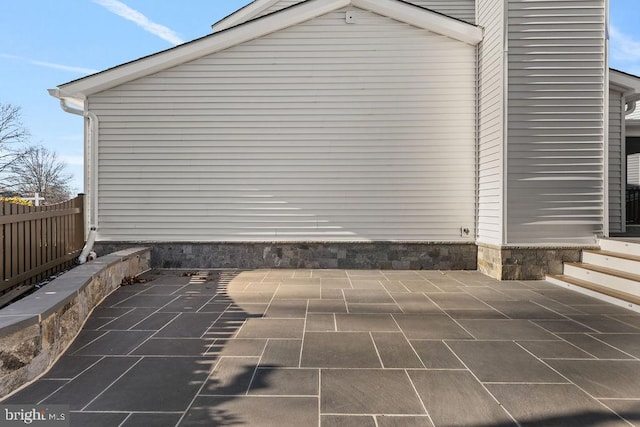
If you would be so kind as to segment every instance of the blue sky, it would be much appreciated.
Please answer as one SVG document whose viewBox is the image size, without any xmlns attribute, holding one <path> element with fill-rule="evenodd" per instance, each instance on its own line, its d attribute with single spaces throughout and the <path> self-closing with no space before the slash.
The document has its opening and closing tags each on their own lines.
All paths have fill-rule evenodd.
<svg viewBox="0 0 640 427">
<path fill-rule="evenodd" d="M 32 0 L 0 1 L 0 102 L 22 106 L 24 124 L 32 132 L 32 143 L 42 144 L 57 152 L 60 158 L 67 162 L 70 171 L 75 177 L 73 185 L 81 192 L 82 186 L 83 127 L 81 118 L 63 112 L 55 99 L 49 96 L 46 90 L 96 71 L 103 70 L 208 34 L 213 23 L 250 2 L 245 0 Z M 614 68 L 640 76 L 640 0 L 610 0 L 611 30 L 610 53 L 610 65 Z"/>
</svg>

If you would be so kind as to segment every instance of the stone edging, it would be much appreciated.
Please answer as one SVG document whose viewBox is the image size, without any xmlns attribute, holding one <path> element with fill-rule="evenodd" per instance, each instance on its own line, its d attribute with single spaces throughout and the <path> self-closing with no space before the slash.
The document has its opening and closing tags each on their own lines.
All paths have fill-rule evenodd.
<svg viewBox="0 0 640 427">
<path fill-rule="evenodd" d="M 62 275 L 34 293 L 5 308 L 0 310 L 0 399 L 44 373 L 65 350 L 77 335 L 89 314 L 106 296 L 119 287 L 124 277 L 138 275 L 150 268 L 150 248 L 131 248 L 109 254 L 86 264 L 77 267 Z"/>
</svg>

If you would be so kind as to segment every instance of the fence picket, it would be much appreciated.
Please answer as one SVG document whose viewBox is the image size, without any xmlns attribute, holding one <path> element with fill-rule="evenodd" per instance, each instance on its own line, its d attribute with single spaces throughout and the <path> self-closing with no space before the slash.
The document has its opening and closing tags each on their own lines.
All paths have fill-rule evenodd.
<svg viewBox="0 0 640 427">
<path fill-rule="evenodd" d="M 72 265 L 84 245 L 84 197 L 80 194 L 77 198 L 57 205 L 34 207 L 26 207 L 0 201 L 0 305 L 2 302 L 2 294 L 7 294 L 17 287 L 33 284 Z"/>
<path fill-rule="evenodd" d="M 25 272 L 25 264 L 24 255 L 25 243 L 24 228 L 25 222 L 21 222 L 16 224 L 17 232 L 17 237 L 18 237 L 16 241 L 17 253 L 16 259 L 17 263 L 17 271 L 19 275 Z M 16 207 L 18 214 L 23 214 L 25 211 L 24 206 L 18 204 Z"/>
</svg>

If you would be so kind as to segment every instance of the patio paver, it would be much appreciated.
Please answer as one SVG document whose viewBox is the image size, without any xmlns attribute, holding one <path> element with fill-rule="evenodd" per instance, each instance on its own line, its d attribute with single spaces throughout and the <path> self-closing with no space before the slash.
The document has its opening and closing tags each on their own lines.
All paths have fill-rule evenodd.
<svg viewBox="0 0 640 427">
<path fill-rule="evenodd" d="M 197 283 L 175 271 L 161 270 L 148 273 L 149 282 L 120 288 L 96 308 L 73 344 L 48 373 L 37 381 L 2 402 L 8 403 L 71 405 L 71 426 L 193 426 L 197 425 L 397 427 L 430 426 L 640 426 L 640 315 L 541 281 L 498 282 L 477 272 L 417 271 L 301 270 L 210 271 L 213 280 Z"/>
</svg>

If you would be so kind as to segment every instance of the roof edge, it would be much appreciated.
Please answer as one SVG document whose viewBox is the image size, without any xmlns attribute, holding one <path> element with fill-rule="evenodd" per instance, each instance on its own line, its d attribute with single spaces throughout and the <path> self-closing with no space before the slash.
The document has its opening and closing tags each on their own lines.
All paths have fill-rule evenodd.
<svg viewBox="0 0 640 427">
<path fill-rule="evenodd" d="M 353 6 L 368 10 L 397 20 L 424 29 L 458 40 L 471 45 L 476 45 L 483 40 L 483 28 L 440 13 L 407 2 L 394 0 L 350 0 Z"/>
<path fill-rule="evenodd" d="M 640 76 L 638 76 L 611 68 L 610 67 L 609 79 L 610 83 L 616 86 L 631 92 L 638 94 L 640 94 Z"/>
<path fill-rule="evenodd" d="M 144 57 L 86 77 L 58 86 L 60 96 L 83 100 L 88 96 L 119 85 L 228 48 L 236 45 L 306 21 L 320 15 L 349 5 L 351 0 L 309 0 L 299 7 L 287 9 L 228 29 L 217 33 L 211 34 L 184 44 Z"/>
<path fill-rule="evenodd" d="M 91 95 L 148 75 L 173 67 L 295 25 L 341 8 L 352 6 L 368 10 L 417 27 L 476 46 L 483 39 L 483 29 L 479 27 L 406 2 L 395 0 L 307 0 L 293 6 L 201 38 L 106 70 L 59 86 L 59 96 L 80 101 Z"/>
<path fill-rule="evenodd" d="M 280 0 L 254 0 L 254 1 L 246 5 L 240 9 L 228 15 L 215 23 L 211 26 L 212 30 L 216 32 L 224 30 L 247 21 L 251 19 L 269 7 L 277 3 Z"/>
</svg>

